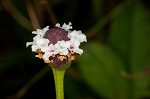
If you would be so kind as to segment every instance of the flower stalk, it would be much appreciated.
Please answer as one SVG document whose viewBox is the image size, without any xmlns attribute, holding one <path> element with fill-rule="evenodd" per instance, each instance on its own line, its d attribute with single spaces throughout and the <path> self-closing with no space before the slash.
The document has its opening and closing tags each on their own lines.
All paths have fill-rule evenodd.
<svg viewBox="0 0 150 99">
<path fill-rule="evenodd" d="M 64 93 L 63 84 L 65 72 L 66 69 L 70 67 L 71 61 L 73 61 L 75 59 L 75 55 L 77 54 L 81 55 L 83 52 L 82 48 L 81 50 L 80 47 L 80 43 L 85 42 L 87 42 L 86 35 L 81 32 L 83 31 L 77 30 L 71 30 L 72 28 L 72 24 L 73 23 L 69 22 L 68 26 L 65 22 L 61 27 L 59 23 L 56 24 L 55 27 L 49 28 L 49 26 L 44 27 L 46 28 L 41 29 L 37 29 L 37 30 L 31 33 L 36 35 L 33 38 L 33 42 L 27 42 L 26 44 L 27 48 L 30 44 L 33 52 L 37 53 L 36 57 L 37 57 L 44 60 L 44 62 L 50 64 L 50 65 L 52 68 L 54 77 L 56 93 L 56 98 L 59 99 L 64 99 Z"/>
<path fill-rule="evenodd" d="M 64 81 L 64 77 L 66 69 L 61 70 L 54 68 L 52 68 L 53 74 L 54 75 L 55 87 L 56 95 L 56 99 L 64 99 L 64 87 L 63 83 Z"/>
</svg>

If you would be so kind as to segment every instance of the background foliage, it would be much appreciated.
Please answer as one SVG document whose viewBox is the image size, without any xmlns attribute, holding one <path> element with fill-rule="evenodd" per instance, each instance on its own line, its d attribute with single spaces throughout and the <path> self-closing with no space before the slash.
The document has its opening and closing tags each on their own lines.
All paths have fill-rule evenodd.
<svg viewBox="0 0 150 99">
<path fill-rule="evenodd" d="M 53 27 L 58 21 L 60 24 L 72 22 L 74 29 L 79 30 L 81 29 L 87 36 L 89 42 L 83 44 L 84 54 L 80 56 L 73 62 L 71 67 L 67 71 L 65 77 L 65 99 L 150 99 L 150 28 L 150 2 L 147 0 L 0 0 L 0 17 L 1 21 L 0 28 L 0 77 L 0 99 L 55 99 L 54 82 L 51 68 L 41 60 L 34 57 L 35 54 L 31 52 L 30 48 L 26 48 L 26 42 L 31 41 L 33 36 L 30 32 L 38 28 L 42 28 L 48 25 Z"/>
</svg>

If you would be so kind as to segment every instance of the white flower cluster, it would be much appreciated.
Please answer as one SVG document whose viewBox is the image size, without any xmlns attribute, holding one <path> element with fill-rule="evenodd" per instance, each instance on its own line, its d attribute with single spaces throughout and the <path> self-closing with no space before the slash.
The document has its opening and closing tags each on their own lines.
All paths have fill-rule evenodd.
<svg viewBox="0 0 150 99">
<path fill-rule="evenodd" d="M 70 38 L 70 40 L 68 41 L 63 41 L 65 40 L 59 41 L 55 44 L 51 44 L 51 43 L 48 39 L 44 38 L 45 33 L 49 30 L 49 26 L 48 26 L 41 30 L 42 29 L 37 29 L 37 31 L 33 31 L 32 33 L 37 35 L 33 38 L 33 42 L 27 42 L 26 44 L 27 48 L 29 45 L 33 45 L 31 47 L 34 52 L 38 50 L 39 48 L 40 50 L 40 51 L 44 53 L 43 55 L 43 59 L 46 60 L 48 60 L 50 56 L 58 54 L 63 55 L 67 55 L 70 51 L 74 51 L 72 52 L 77 53 L 81 55 L 83 52 L 83 50 L 79 48 L 81 42 L 87 42 L 86 36 L 80 31 L 75 31 L 77 30 L 72 31 L 69 29 L 72 29 L 71 23 L 70 21 L 68 25 L 64 23 L 62 27 L 57 23 L 55 26 L 63 29 L 67 31 L 68 31 L 68 38 Z"/>
</svg>

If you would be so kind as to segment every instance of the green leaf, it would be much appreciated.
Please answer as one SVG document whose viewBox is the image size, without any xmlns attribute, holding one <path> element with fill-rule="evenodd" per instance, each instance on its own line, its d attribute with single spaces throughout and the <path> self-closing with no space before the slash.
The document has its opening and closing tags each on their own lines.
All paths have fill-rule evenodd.
<svg viewBox="0 0 150 99">
<path fill-rule="evenodd" d="M 150 64 L 150 60 L 149 62 L 150 56 L 150 16 L 148 11 L 142 5 L 138 3 L 133 3 L 135 4 L 128 6 L 117 18 L 112 21 L 110 38 L 108 39 L 110 40 L 109 42 L 112 48 L 113 48 L 117 51 L 118 51 L 126 63 L 126 71 L 136 75 L 137 73 L 141 72 L 145 73 L 144 72 L 148 67 Z M 129 87 L 130 85 L 132 91 L 130 91 L 132 96 L 132 99 L 138 99 L 146 95 L 150 96 L 150 94 L 146 94 L 150 92 L 148 89 L 149 84 L 150 80 L 148 77 L 137 77 L 136 79 L 132 80 L 131 81 Z"/>
<path fill-rule="evenodd" d="M 133 23 L 134 24 L 132 30 L 133 28 L 132 37 L 132 45 L 131 56 L 130 54 L 131 58 L 131 64 L 133 68 L 133 72 L 135 72 L 140 71 L 146 68 L 147 68 L 148 65 L 150 65 L 150 60 L 149 62 L 150 58 L 150 15 L 148 11 L 141 5 L 136 5 L 138 6 L 135 6 L 133 14 L 134 14 Z"/>
<path fill-rule="evenodd" d="M 115 17 L 117 18 L 113 20 L 112 23 L 110 32 L 111 32 L 109 40 L 110 46 L 116 50 L 125 61 L 128 61 L 129 53 L 129 52 L 131 48 L 130 41 L 131 43 L 131 39 L 130 35 L 131 37 L 132 23 L 132 18 L 133 10 L 132 6 L 128 6 L 130 7 L 126 7 L 126 9 L 122 11 L 122 13 L 117 16 L 119 17 Z"/>
<path fill-rule="evenodd" d="M 132 48 L 130 57 L 130 62 L 132 70 L 134 73 L 139 72 L 145 72 L 145 70 L 149 68 L 150 64 L 150 16 L 148 11 L 141 5 L 137 5 L 134 10 L 134 11 L 133 15 L 134 13 L 133 24 L 134 22 L 133 29 L 132 44 Z M 140 78 L 134 81 L 135 85 L 135 97 L 139 97 L 139 98 L 150 92 L 148 89 L 150 82 L 150 78 L 148 77 L 142 77 L 144 78 Z M 150 94 L 147 95 L 150 96 Z"/>
<path fill-rule="evenodd" d="M 104 96 L 110 99 L 126 99 L 126 90 L 127 92 L 126 83 L 126 79 L 124 79 L 121 75 L 121 71 L 125 70 L 124 69 L 124 64 L 120 58 L 109 48 L 101 44 L 97 43 L 89 43 L 84 49 L 84 53 L 81 57 L 80 61 L 79 68 L 83 77 L 92 89 L 100 95 Z"/>
</svg>

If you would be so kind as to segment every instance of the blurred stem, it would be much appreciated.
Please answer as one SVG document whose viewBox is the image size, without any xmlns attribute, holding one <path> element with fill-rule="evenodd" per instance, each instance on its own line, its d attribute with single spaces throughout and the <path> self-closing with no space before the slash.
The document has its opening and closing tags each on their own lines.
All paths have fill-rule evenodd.
<svg viewBox="0 0 150 99">
<path fill-rule="evenodd" d="M 43 5 L 45 8 L 49 16 L 51 22 L 54 26 L 57 22 L 57 19 L 52 9 L 51 3 L 50 5 L 48 1 L 49 0 L 41 0 Z"/>
<path fill-rule="evenodd" d="M 93 14 L 97 21 L 98 17 L 99 19 L 101 15 L 101 10 L 100 10 L 102 6 L 102 0 L 92 0 L 91 2 L 92 6 L 92 10 Z"/>
<path fill-rule="evenodd" d="M 126 2 L 121 2 L 123 3 L 118 4 L 115 8 L 102 19 L 97 22 L 94 26 L 87 31 L 87 33 L 86 33 L 88 38 L 90 38 L 96 34 L 97 32 L 98 34 L 98 31 L 102 29 L 108 22 L 114 18 L 125 8 L 126 4 Z"/>
<path fill-rule="evenodd" d="M 40 25 L 38 20 L 34 9 L 33 6 L 29 0 L 26 0 L 26 6 L 27 4 L 26 8 L 27 7 L 28 14 L 31 20 L 32 26 L 33 24 L 34 29 L 40 28 Z"/>
<path fill-rule="evenodd" d="M 19 11 L 14 5 L 11 1 L 12 0 L 2 0 L 2 4 L 5 9 L 18 23 L 22 26 L 29 31 L 31 31 L 33 27 L 32 27 L 31 23 L 26 17 L 22 15 Z"/>
<path fill-rule="evenodd" d="M 41 70 L 27 82 L 26 85 L 23 86 L 15 95 L 15 97 L 20 98 L 24 95 L 26 94 L 26 93 L 30 88 L 31 87 L 37 82 L 45 75 L 50 71 L 50 67 L 48 66 L 46 66 Z"/>
<path fill-rule="evenodd" d="M 64 92 L 63 85 L 64 87 L 63 83 L 64 79 L 65 69 L 61 70 L 55 69 L 57 68 L 52 68 L 55 82 L 56 98 L 57 99 L 64 99 Z"/>
<path fill-rule="evenodd" d="M 41 4 L 41 0 L 33 0 L 33 6 L 36 13 L 37 18 L 40 24 L 40 26 L 43 26 L 44 24 L 44 20 L 45 20 L 43 8 Z"/>
</svg>

